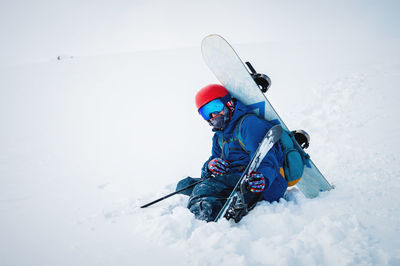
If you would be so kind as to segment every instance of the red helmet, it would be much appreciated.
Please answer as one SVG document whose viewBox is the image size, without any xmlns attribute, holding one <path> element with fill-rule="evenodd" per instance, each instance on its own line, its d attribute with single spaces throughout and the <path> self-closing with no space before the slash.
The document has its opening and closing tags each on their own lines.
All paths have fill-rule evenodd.
<svg viewBox="0 0 400 266">
<path fill-rule="evenodd" d="M 222 98 L 224 104 L 230 100 L 231 100 L 231 98 L 227 89 L 221 85 L 217 84 L 211 84 L 207 86 L 206 86 L 199 91 L 196 95 L 195 100 L 198 111 L 201 107 L 209 102 L 218 98 Z"/>
</svg>

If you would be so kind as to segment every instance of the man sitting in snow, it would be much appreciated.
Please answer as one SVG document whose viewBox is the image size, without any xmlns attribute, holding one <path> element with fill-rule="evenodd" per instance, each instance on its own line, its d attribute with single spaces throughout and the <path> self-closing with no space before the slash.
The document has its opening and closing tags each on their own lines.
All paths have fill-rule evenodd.
<svg viewBox="0 0 400 266">
<path fill-rule="evenodd" d="M 194 188 L 186 190 L 183 194 L 190 196 L 188 207 L 198 220 L 213 221 L 216 217 L 235 186 L 266 133 L 274 125 L 254 115 L 243 116 L 253 113 L 243 103 L 231 97 L 228 91 L 222 85 L 212 84 L 201 89 L 196 95 L 196 105 L 201 116 L 212 126 L 215 133 L 213 137 L 212 155 L 205 163 L 201 172 L 201 178 L 207 180 L 198 184 Z M 279 142 L 266 155 L 256 172 L 251 173 L 247 186 L 247 192 L 243 195 L 248 206 L 253 206 L 258 200 L 265 200 L 269 202 L 278 201 L 284 194 L 289 185 L 280 172 L 283 164 L 283 155 Z M 188 177 L 178 183 L 177 190 L 186 187 L 200 179 Z M 243 142 L 239 144 L 239 140 L 235 139 L 235 128 L 238 123 L 243 123 L 239 127 Z"/>
</svg>

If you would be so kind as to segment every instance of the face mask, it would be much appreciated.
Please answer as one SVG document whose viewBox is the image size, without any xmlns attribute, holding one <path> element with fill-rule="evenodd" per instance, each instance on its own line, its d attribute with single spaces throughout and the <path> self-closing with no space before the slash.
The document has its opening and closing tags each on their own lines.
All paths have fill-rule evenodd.
<svg viewBox="0 0 400 266">
<path fill-rule="evenodd" d="M 230 113 L 229 109 L 225 106 L 223 110 L 224 110 L 224 114 L 216 117 L 210 121 L 209 122 L 210 126 L 212 126 L 214 130 L 222 130 L 226 127 L 230 120 Z"/>
</svg>

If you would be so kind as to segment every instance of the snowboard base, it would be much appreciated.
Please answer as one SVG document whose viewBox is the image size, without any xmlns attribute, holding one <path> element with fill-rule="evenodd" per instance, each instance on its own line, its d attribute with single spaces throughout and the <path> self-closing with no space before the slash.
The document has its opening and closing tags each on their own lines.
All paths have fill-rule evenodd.
<svg viewBox="0 0 400 266">
<path fill-rule="evenodd" d="M 290 131 L 263 93 L 262 93 L 244 64 L 233 48 L 223 37 L 214 34 L 208 36 L 203 39 L 201 48 L 204 60 L 210 69 L 221 83 L 230 93 L 233 97 L 239 100 L 249 107 L 254 110 L 254 113 L 269 121 L 276 119 L 279 120 L 284 130 Z M 303 175 L 297 186 L 302 193 L 308 198 L 313 198 L 318 196 L 320 192 L 331 190 L 333 188 L 310 159 L 310 167 L 305 167 Z"/>
</svg>

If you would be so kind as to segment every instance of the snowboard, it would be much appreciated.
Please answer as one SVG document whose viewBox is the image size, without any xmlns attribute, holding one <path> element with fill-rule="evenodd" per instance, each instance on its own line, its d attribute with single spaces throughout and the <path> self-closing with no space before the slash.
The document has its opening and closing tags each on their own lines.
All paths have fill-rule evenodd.
<svg viewBox="0 0 400 266">
<path fill-rule="evenodd" d="M 216 222 L 222 217 L 226 217 L 229 221 L 230 217 L 234 219 L 236 223 L 239 222 L 242 217 L 248 213 L 252 206 L 247 206 L 243 195 L 248 178 L 253 171 L 256 171 L 267 153 L 280 138 L 282 134 L 282 129 L 281 125 L 275 125 L 267 132 L 250 161 L 242 175 L 238 181 L 235 187 L 222 208 L 216 217 L 214 221 Z"/>
<path fill-rule="evenodd" d="M 275 119 L 279 120 L 284 130 L 289 131 L 288 128 L 255 82 L 245 65 L 230 44 L 222 37 L 214 34 L 213 34 L 205 37 L 202 42 L 201 48 L 204 61 L 220 82 L 230 93 L 233 97 L 239 100 L 254 110 L 254 113 L 269 121 Z M 296 185 L 301 192 L 308 198 L 313 198 L 318 196 L 320 192 L 328 191 L 333 188 L 325 178 L 313 162 L 310 159 L 310 164 L 305 167 L 303 175 L 301 179 Z"/>
</svg>

